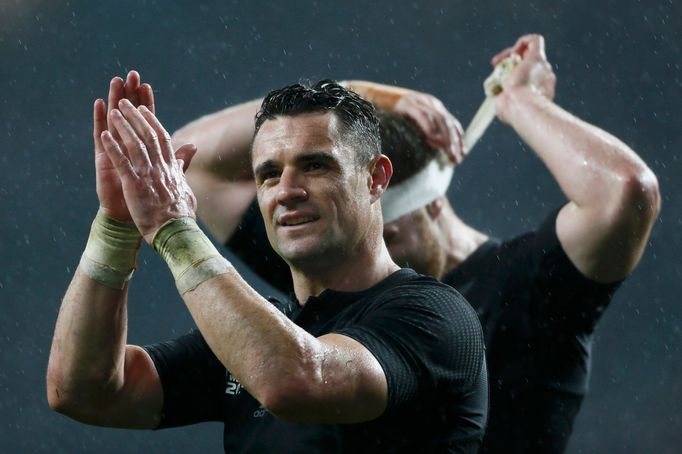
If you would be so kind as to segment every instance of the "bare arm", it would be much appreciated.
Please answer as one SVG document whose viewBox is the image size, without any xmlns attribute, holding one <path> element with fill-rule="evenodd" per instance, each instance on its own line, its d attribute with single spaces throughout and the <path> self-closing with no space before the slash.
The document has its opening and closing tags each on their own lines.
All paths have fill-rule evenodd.
<svg viewBox="0 0 682 454">
<path fill-rule="evenodd" d="M 356 423 L 370 420 L 377 417 L 384 411 L 388 397 L 388 389 L 383 370 L 374 356 L 361 344 L 346 336 L 331 334 L 315 338 L 289 320 L 243 281 L 236 271 L 232 270 L 205 282 L 194 290 L 184 294 L 183 298 L 197 325 L 214 353 L 251 394 L 271 412 L 282 419 L 295 422 L 336 423 Z"/>
<path fill-rule="evenodd" d="M 47 372 L 47 396 L 51 407 L 77 420 L 91 424 L 135 428 L 152 428 L 158 425 L 162 402 L 161 386 L 155 368 L 148 354 L 139 347 L 126 345 L 127 324 L 126 305 L 128 286 L 127 282 L 120 288 L 110 288 L 95 281 L 79 266 L 63 300 L 55 329 Z M 105 103 L 97 99 L 94 108 L 94 134 L 97 190 L 101 212 L 123 223 L 132 221 L 125 202 L 117 175 L 102 147 L 99 134 L 108 128 Z M 119 78 L 112 79 L 109 95 L 109 109 L 114 108 L 120 99 L 125 98 L 152 108 L 154 104 L 151 86 L 140 84 L 139 75 L 132 71 L 125 82 Z M 132 259 L 133 263 L 140 236 L 132 224 Z"/>
<path fill-rule="evenodd" d="M 198 201 L 197 214 L 217 239 L 224 243 L 233 233 L 244 213 L 255 197 L 255 187 L 251 173 L 249 150 L 254 130 L 254 117 L 261 103 L 259 99 L 225 109 L 198 119 L 181 128 L 173 134 L 173 142 L 177 145 L 192 143 L 196 145 L 199 151 L 187 171 L 187 178 Z"/>
<path fill-rule="evenodd" d="M 57 321 L 48 365 L 47 388 L 49 405 L 54 409 L 84 423 L 115 427 L 142 428 L 155 428 L 159 423 L 163 398 L 159 377 L 149 355 L 139 347 L 126 345 L 127 323 L 126 307 L 127 286 L 122 290 L 108 288 L 94 281 L 78 269 L 64 297 Z"/>
<path fill-rule="evenodd" d="M 537 35 L 523 36 L 513 47 L 497 55 L 493 60 L 493 65 L 512 52 L 522 55 L 523 61 L 503 83 L 503 92 L 498 97 L 496 105 L 499 118 L 509 124 L 536 153 L 553 175 L 570 202 L 562 208 L 557 220 L 557 235 L 569 258 L 585 276 L 601 282 L 612 282 L 626 277 L 639 261 L 660 208 L 660 196 L 656 177 L 634 151 L 612 135 L 571 115 L 553 102 L 555 78 L 545 57 L 543 37 Z"/>
<path fill-rule="evenodd" d="M 351 80 L 342 82 L 346 88 L 353 91 L 380 109 L 389 110 L 394 110 L 399 101 L 403 98 L 420 92 L 402 87 L 361 80 Z"/>
</svg>

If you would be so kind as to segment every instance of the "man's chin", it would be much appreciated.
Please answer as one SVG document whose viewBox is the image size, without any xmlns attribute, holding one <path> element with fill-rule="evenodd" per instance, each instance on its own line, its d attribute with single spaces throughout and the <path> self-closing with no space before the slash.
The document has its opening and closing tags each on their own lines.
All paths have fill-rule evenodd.
<svg viewBox="0 0 682 454">
<path fill-rule="evenodd" d="M 324 262 L 328 262 L 330 254 L 329 248 L 325 245 L 318 241 L 310 242 L 298 242 L 298 244 L 288 244 L 283 247 L 280 247 L 279 254 L 290 266 L 297 267 L 303 267 L 311 264 L 319 267 L 323 258 Z"/>
</svg>

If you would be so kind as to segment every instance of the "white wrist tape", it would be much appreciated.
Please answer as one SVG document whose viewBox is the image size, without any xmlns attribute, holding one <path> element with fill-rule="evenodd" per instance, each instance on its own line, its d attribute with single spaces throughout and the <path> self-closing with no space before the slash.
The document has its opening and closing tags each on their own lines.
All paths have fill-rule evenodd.
<svg viewBox="0 0 682 454">
<path fill-rule="evenodd" d="M 231 263 L 221 256 L 210 241 L 192 218 L 187 217 L 168 220 L 158 231 L 152 242 L 153 247 L 167 263 L 175 279 L 176 286 L 181 295 L 195 288 L 205 281 L 215 276 L 228 272 L 231 267 Z"/>
<path fill-rule="evenodd" d="M 384 224 L 391 222 L 426 205 L 441 196 L 445 195 L 452 179 L 454 171 L 454 167 L 444 156 L 431 161 L 424 169 L 397 185 L 389 186 L 381 198 L 382 213 Z"/>
<path fill-rule="evenodd" d="M 493 72 L 484 82 L 484 90 L 486 97 L 468 126 L 465 131 L 463 139 L 465 148 L 469 152 L 485 132 L 488 127 L 496 116 L 495 99 L 503 90 L 502 84 L 504 79 L 521 61 L 521 57 L 516 54 L 511 54 L 496 65 Z"/>
<path fill-rule="evenodd" d="M 80 262 L 80 267 L 83 272 L 98 283 L 111 288 L 122 289 L 127 281 L 131 278 L 136 265 L 136 260 L 142 238 L 135 225 L 117 221 L 110 218 L 101 212 L 98 212 L 92 225 L 88 241 Z"/>
</svg>

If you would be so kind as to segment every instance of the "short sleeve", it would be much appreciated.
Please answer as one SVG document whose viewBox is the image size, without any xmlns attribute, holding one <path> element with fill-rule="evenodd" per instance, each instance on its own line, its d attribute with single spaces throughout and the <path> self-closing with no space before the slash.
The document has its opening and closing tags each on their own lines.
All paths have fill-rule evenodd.
<svg viewBox="0 0 682 454">
<path fill-rule="evenodd" d="M 476 314 L 463 297 L 453 289 L 433 281 L 427 281 L 412 285 L 401 285 L 391 290 L 391 295 L 357 324 L 337 331 L 360 342 L 377 358 L 385 373 L 388 385 L 388 411 L 414 400 L 418 394 L 428 390 L 432 391 L 443 390 L 458 393 L 466 393 L 475 385 L 485 364 L 482 330 Z"/>
<path fill-rule="evenodd" d="M 551 215 L 547 217 L 533 237 L 530 244 L 532 283 L 537 293 L 536 298 L 540 305 L 536 309 L 543 319 L 551 327 L 558 324 L 578 332 L 591 333 L 622 281 L 609 284 L 598 283 L 584 276 L 573 264 L 561 245 L 556 232 L 556 220 L 559 210 L 555 210 Z"/>
<path fill-rule="evenodd" d="M 163 409 L 159 429 L 197 423 L 207 421 L 222 421 L 222 398 L 224 391 L 226 370 L 211 350 L 198 330 L 194 329 L 189 333 L 176 339 L 142 347 L 150 354 L 160 377 L 163 390 Z"/>
</svg>

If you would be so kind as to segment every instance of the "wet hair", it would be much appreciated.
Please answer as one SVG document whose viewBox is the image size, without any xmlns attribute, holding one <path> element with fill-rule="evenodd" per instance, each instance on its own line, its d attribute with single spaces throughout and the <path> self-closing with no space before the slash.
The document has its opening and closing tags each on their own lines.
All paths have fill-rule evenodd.
<svg viewBox="0 0 682 454">
<path fill-rule="evenodd" d="M 255 128 L 254 139 L 265 121 L 274 119 L 280 116 L 295 116 L 301 114 L 318 112 L 323 113 L 330 112 L 334 113 L 342 125 L 341 136 L 343 141 L 351 146 L 355 151 L 358 164 L 365 165 L 381 152 L 380 144 L 379 125 L 374 106 L 355 93 L 344 88 L 333 80 L 324 79 L 311 86 L 297 84 L 289 86 L 270 92 L 263 101 L 260 109 L 255 118 Z"/>
<path fill-rule="evenodd" d="M 440 152 L 429 145 L 423 132 L 411 119 L 399 113 L 378 109 L 377 113 L 380 123 L 380 130 L 382 149 L 382 153 L 388 156 L 393 166 L 393 174 L 391 180 L 393 186 L 401 183 L 426 167 Z"/>
</svg>

